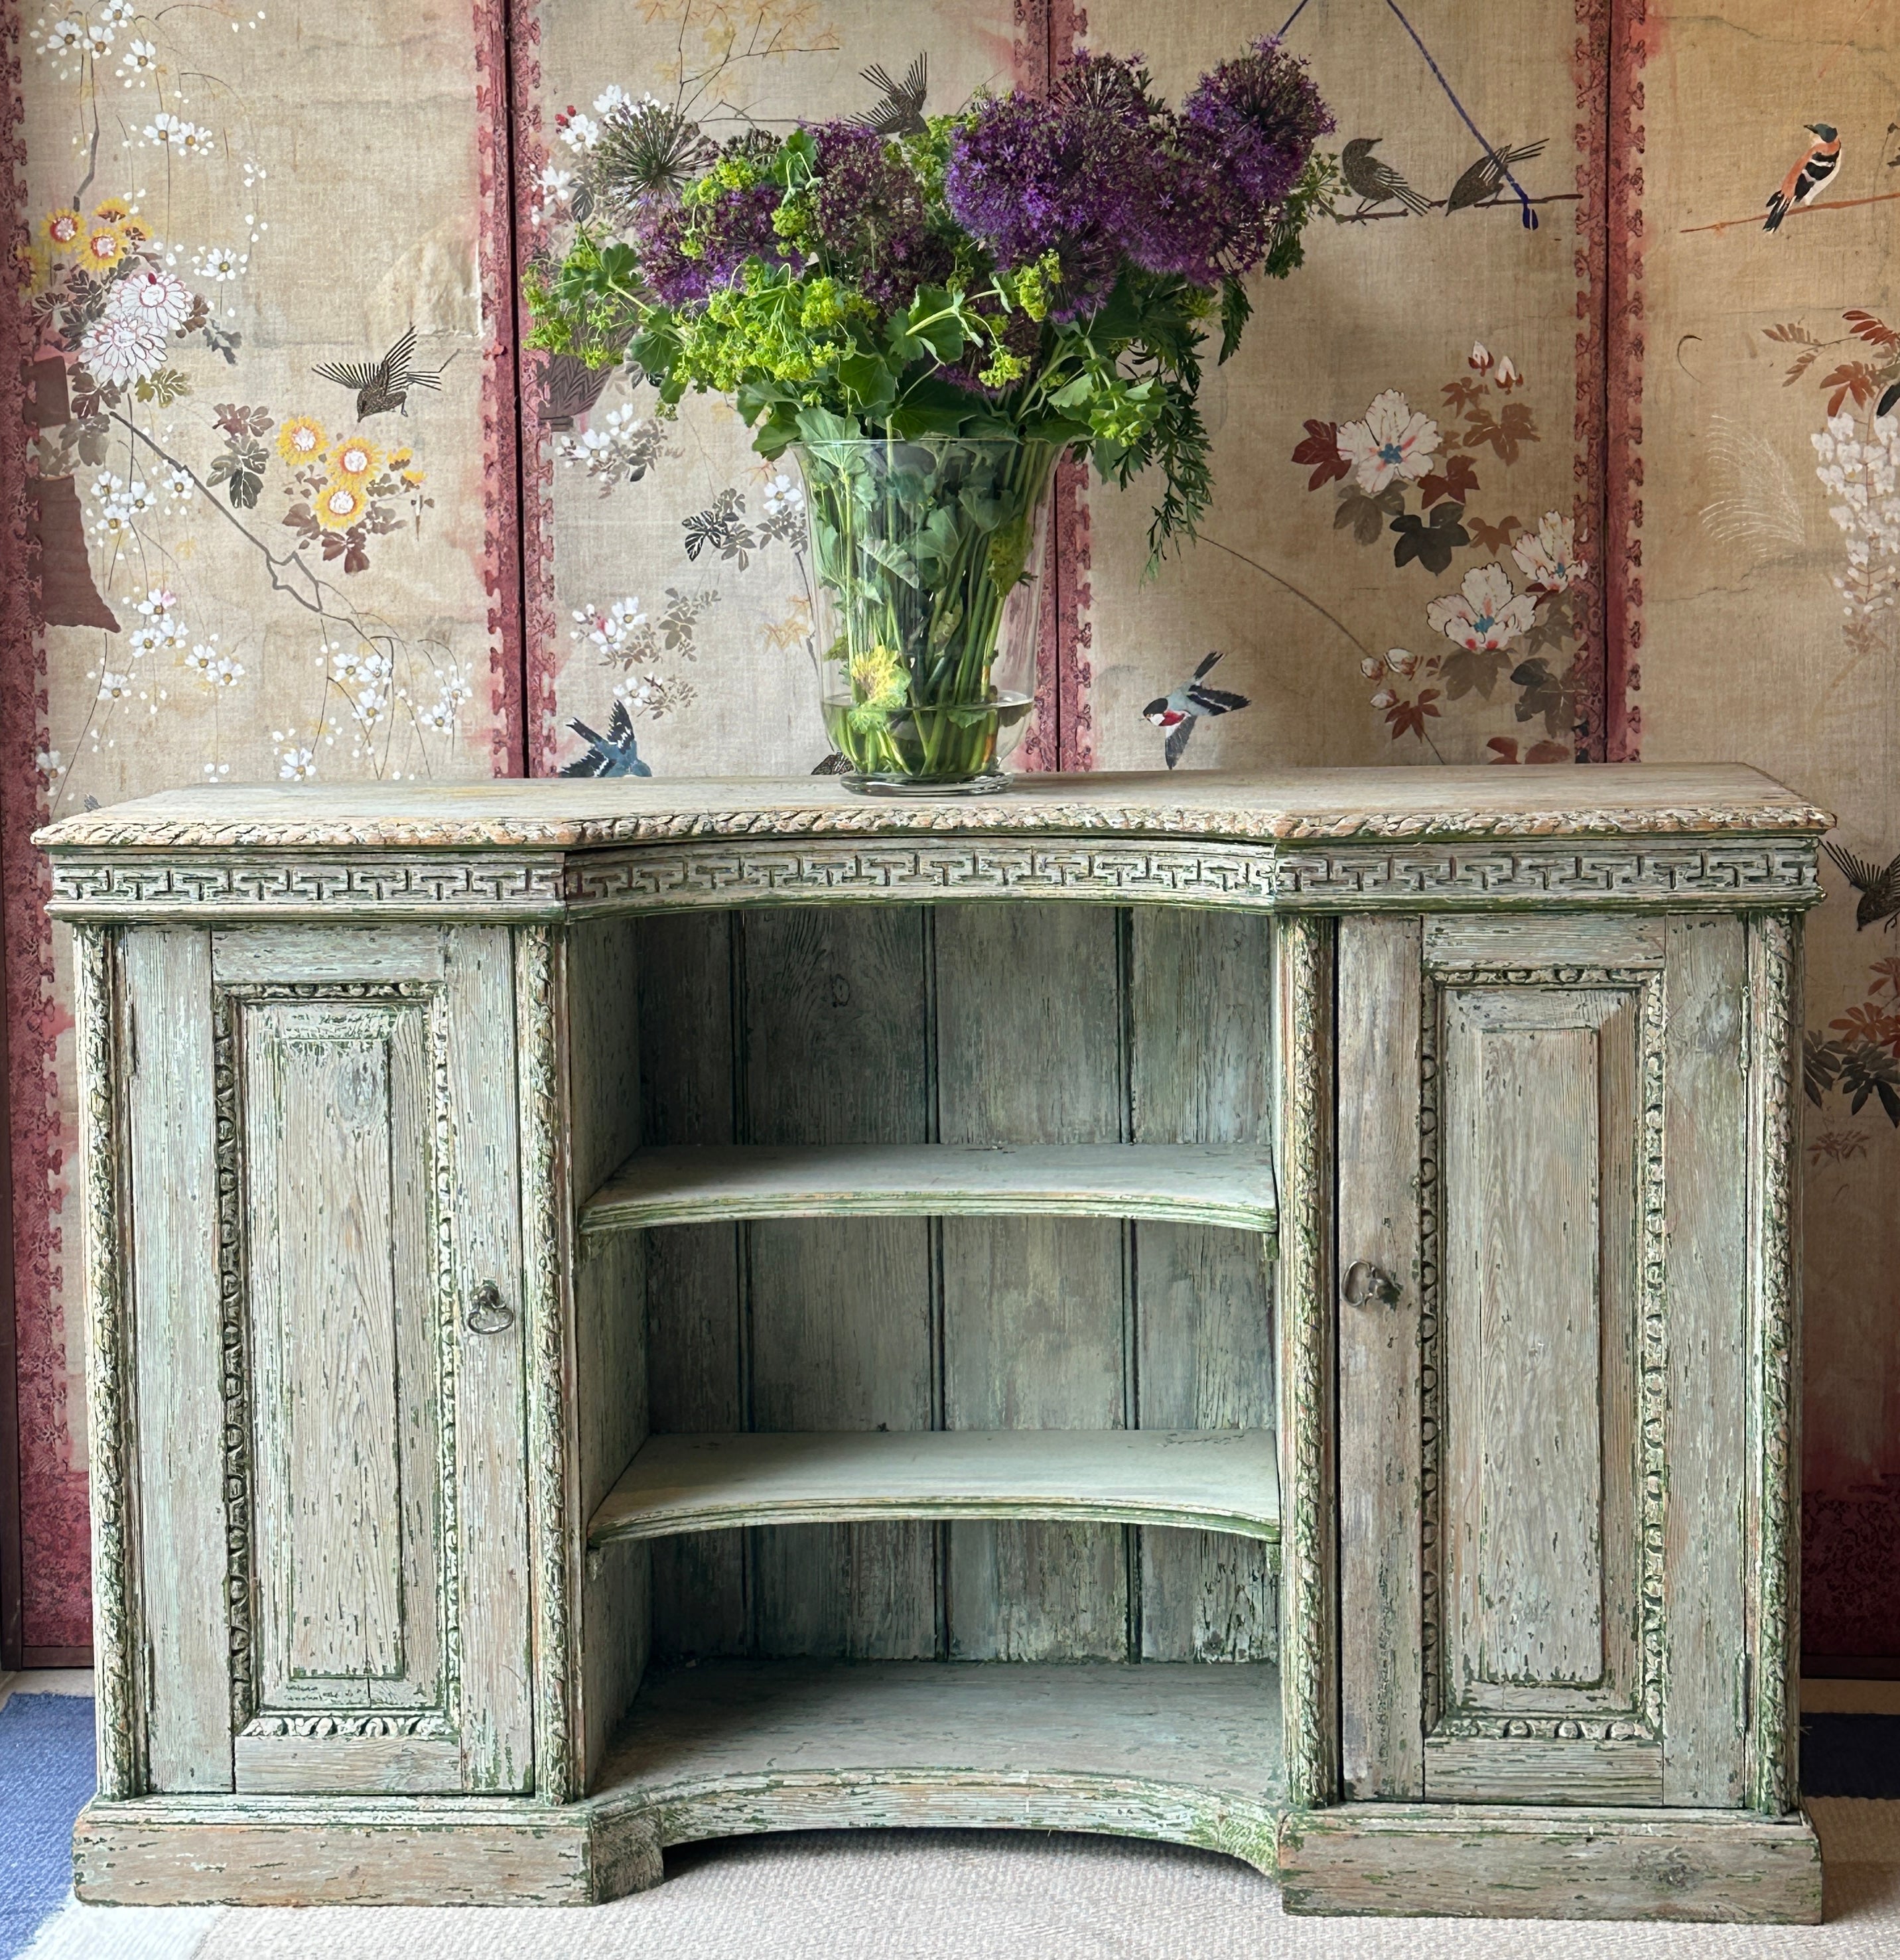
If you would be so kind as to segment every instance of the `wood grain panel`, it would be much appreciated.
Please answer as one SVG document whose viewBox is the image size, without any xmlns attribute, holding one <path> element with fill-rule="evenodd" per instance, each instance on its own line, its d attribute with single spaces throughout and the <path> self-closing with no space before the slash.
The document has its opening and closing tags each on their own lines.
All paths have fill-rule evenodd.
<svg viewBox="0 0 1900 1960">
<path fill-rule="evenodd" d="M 1661 966 L 1664 956 L 1664 928 L 1663 921 L 1599 913 L 1572 912 L 1515 915 L 1454 914 L 1428 917 L 1424 922 L 1424 957 L 1434 969 L 1570 966 L 1630 969 Z"/>
<path fill-rule="evenodd" d="M 568 938 L 564 1020 L 571 1188 L 583 1201 L 641 1141 L 637 921 L 590 921 L 571 929 Z M 594 1389 L 578 1397 L 581 1516 L 590 1516 L 648 1437 L 649 1415 L 646 1370 L 646 1237 L 635 1232 L 614 1240 L 574 1244 L 572 1274 L 578 1377 Z M 622 1719 L 644 1669 L 651 1634 L 651 1553 L 629 1547 L 585 1564 L 581 1595 L 583 1788 L 596 1781 L 608 1742 Z"/>
<path fill-rule="evenodd" d="M 1426 1790 L 1432 1796 L 1523 1798 L 1561 1760 L 1576 1801 L 1660 1801 L 1660 1760 L 1638 1651 L 1645 1611 L 1636 1360 L 1643 1220 L 1637 1160 L 1645 1126 L 1637 1037 L 1643 1012 L 1637 988 L 1498 983 L 1444 989 L 1439 1088 L 1443 1125 L 1442 1365 L 1439 1552 L 1443 1575 L 1442 1710 L 1427 1743 Z"/>
<path fill-rule="evenodd" d="M 259 1003 L 246 1013 L 244 1123 L 252 1223 L 250 1281 L 256 1381 L 256 1558 L 261 1580 L 259 1691 L 266 1707 L 374 1703 L 424 1707 L 440 1703 L 441 1603 L 436 1589 L 435 1448 L 440 1397 L 426 1332 L 434 1325 L 434 1247 L 421 1181 L 393 1169 L 428 1162 L 433 1153 L 425 1121 L 431 1102 L 425 1004 Z"/>
<path fill-rule="evenodd" d="M 1668 1166 L 1668 1489 L 1664 1553 L 1668 1662 L 1663 1753 L 1663 1800 L 1672 1805 L 1733 1805 L 1744 1800 L 1746 1440 L 1737 1412 L 1746 1405 L 1748 1122 L 1742 1022 L 1747 968 L 1744 925 L 1738 918 L 1668 921 L 1666 1162 Z"/>
<path fill-rule="evenodd" d="M 212 967 L 220 985 L 281 981 L 288 973 L 304 982 L 380 982 L 438 978 L 444 970 L 441 930 L 431 926 L 391 924 L 372 927 L 284 924 L 260 930 L 239 926 L 215 930 L 211 934 Z"/>
<path fill-rule="evenodd" d="M 739 1004 L 742 1055 L 740 1141 L 769 1144 L 928 1140 L 925 917 L 919 908 L 878 908 L 859 912 L 809 907 L 741 915 L 734 993 Z M 921 1219 L 763 1223 L 744 1228 L 746 1427 L 764 1430 L 929 1428 L 932 1411 L 930 1230 Z M 765 1653 L 908 1658 L 934 1651 L 937 1615 L 932 1529 L 921 1523 L 788 1527 L 753 1535 L 752 1612 L 755 1644 Z"/>
<path fill-rule="evenodd" d="M 454 1144 L 454 1229 L 457 1259 L 455 1490 L 460 1537 L 460 1722 L 464 1788 L 495 1792 L 529 1788 L 533 1773 L 529 1555 L 524 1294 L 515 1071 L 517 1051 L 512 937 L 506 929 L 466 928 L 445 936 L 449 1106 Z M 477 1334 L 466 1325 L 474 1289 L 491 1278 L 517 1318 L 500 1333 Z"/>
<path fill-rule="evenodd" d="M 1129 1067 L 1132 1135 L 1138 1143 L 1229 1144 L 1270 1148 L 1272 1017 L 1271 920 L 1243 913 L 1138 907 L 1129 913 Z M 1143 1427 L 1271 1427 L 1274 1423 L 1270 1249 L 1256 1233 L 1144 1220 L 1132 1227 L 1138 1421 Z M 1205 1531 L 1144 1529 L 1140 1535 L 1141 1651 L 1144 1660 L 1268 1659 L 1278 1654 L 1276 1561 L 1264 1548 Z"/>
<path fill-rule="evenodd" d="M 1288 1815 L 1281 1825 L 1276 1860 L 1288 1913 L 1727 1922 L 1819 1923 L 1822 1906 L 1820 1846 L 1806 1818 L 1765 1818 L 1713 1811 L 1671 1814 L 1652 1809 L 1566 1809 L 1540 1806 L 1357 1804 Z M 1517 1950 L 1548 1952 L 1555 1943 L 1546 1935 Z M 1517 1946 L 1492 1935 L 1478 1937 L 1495 1950 Z"/>
<path fill-rule="evenodd" d="M 1495 1027 L 1481 1001 L 1454 996 L 1448 1013 L 1446 1266 L 1453 1398 L 1446 1501 L 1456 1522 L 1450 1542 L 1454 1663 L 1471 1683 L 1577 1685 L 1600 1682 L 1604 1672 L 1602 1429 L 1599 1414 L 1599 1122 L 1596 1038 L 1588 1026 Z"/>
<path fill-rule="evenodd" d="M 1342 919 L 1337 967 L 1338 1026 L 1353 1032 L 1340 1051 L 1338 1110 L 1338 1270 L 1367 1259 L 1402 1288 L 1398 1302 L 1338 1306 L 1340 1626 L 1341 1783 L 1348 1799 L 1418 1797 L 1424 1795 L 1423 1706 L 1418 1639 L 1422 1611 L 1420 1163 L 1421 928 L 1416 918 Z"/>
<path fill-rule="evenodd" d="M 1119 914 L 1107 908 L 1022 905 L 939 907 L 934 918 L 939 1132 L 946 1143 L 1113 1143 L 1128 1140 Z M 1122 1427 L 1131 1422 L 1125 1316 L 1126 1227 L 1116 1222 L 1003 1217 L 942 1221 L 943 1422 L 949 1428 Z M 1027 1523 L 957 1524 L 948 1529 L 947 1647 L 958 1658 L 1022 1660 L 1125 1657 L 1129 1650 L 1130 1612 L 1127 1536 L 1121 1526 Z"/>
<path fill-rule="evenodd" d="M 718 1145 L 734 1141 L 734 1063 L 731 952 L 735 926 L 727 914 L 647 916 L 638 922 L 638 1011 L 641 1138 L 657 1144 Z M 646 1234 L 647 1358 L 651 1427 L 656 1432 L 737 1430 L 743 1427 L 739 1228 L 730 1223 L 679 1227 Z M 697 1534 L 662 1542 L 651 1552 L 654 1651 L 666 1657 L 743 1653 L 749 1644 L 746 1542 L 730 1534 Z"/>
<path fill-rule="evenodd" d="M 231 1787 L 229 1613 L 226 1602 L 222 1313 L 220 1301 L 209 937 L 199 931 L 135 931 L 124 935 L 122 968 L 130 1028 L 131 1074 L 126 1090 L 129 1160 L 134 1426 L 143 1447 L 135 1496 L 145 1670 L 142 1683 L 147 1774 L 157 1791 L 227 1790 Z"/>
</svg>

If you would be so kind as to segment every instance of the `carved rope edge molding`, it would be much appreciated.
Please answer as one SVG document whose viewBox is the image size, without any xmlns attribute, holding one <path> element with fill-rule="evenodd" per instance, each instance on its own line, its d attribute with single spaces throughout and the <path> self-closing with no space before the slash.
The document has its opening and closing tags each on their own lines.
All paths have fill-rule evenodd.
<svg viewBox="0 0 1900 1960">
<path fill-rule="evenodd" d="M 1662 1739 L 1666 1660 L 1665 1579 L 1665 1436 L 1667 1406 L 1666 1211 L 1664 1180 L 1666 996 L 1661 970 L 1573 966 L 1447 967 L 1426 965 L 1422 974 L 1420 1116 L 1421 1628 L 1424 1729 L 1428 1739 L 1505 1740 L 1525 1738 L 1654 1743 Z M 1440 1246 L 1443 1236 L 1442 1001 L 1447 991 L 1488 986 L 1577 988 L 1623 991 L 1635 997 L 1641 1125 L 1636 1170 L 1638 1235 L 1634 1357 L 1640 1458 L 1636 1578 L 1639 1613 L 1634 1704 L 1622 1710 L 1506 1714 L 1446 1708 L 1445 1542 L 1443 1527 L 1443 1329 Z"/>
<path fill-rule="evenodd" d="M 1751 1117 L 1758 1137 L 1749 1235 L 1750 1339 L 1756 1446 L 1751 1468 L 1751 1507 L 1758 1538 L 1754 1604 L 1756 1642 L 1749 1724 L 1749 1801 L 1753 1809 L 1774 1816 L 1790 1812 L 1797 1798 L 1789 1688 L 1798 1644 L 1799 1565 L 1793 1551 L 1797 1522 L 1789 1491 L 1798 1456 L 1799 1379 L 1797 1214 L 1789 1198 L 1798 1160 L 1794 1139 L 1795 1087 L 1801 1029 L 1800 921 L 1772 914 L 1753 922 L 1749 935 Z"/>
<path fill-rule="evenodd" d="M 132 1797 L 141 1791 L 140 1734 L 134 1673 L 132 1584 L 129 1527 L 128 1357 L 119 1197 L 121 1171 L 116 1058 L 118 1007 L 113 936 L 104 928 L 81 928 L 75 966 L 82 1173 L 85 1208 L 88 1448 L 92 1488 L 91 1514 L 95 1683 L 98 1707 L 98 1793 L 107 1799 Z"/>
<path fill-rule="evenodd" d="M 453 1739 L 460 1692 L 460 1508 L 456 1474 L 457 1310 L 453 1242 L 454 1198 L 449 1030 L 440 982 L 334 982 L 218 983 L 212 990 L 212 1016 L 222 1391 L 230 1697 L 233 1733 L 250 1737 L 319 1739 L 390 1736 Z M 303 1710 L 262 1707 L 253 1548 L 255 1489 L 249 1280 L 240 1074 L 243 1007 L 278 1003 L 349 1005 L 364 1002 L 418 1008 L 425 1015 L 431 1097 L 424 1179 L 435 1203 L 431 1246 L 438 1315 L 437 1444 L 440 1498 L 434 1585 L 442 1642 L 439 1706 L 421 1710 Z"/>
<path fill-rule="evenodd" d="M 132 817 L 104 811 L 68 818 L 35 834 L 34 842 L 56 850 L 113 849 L 219 851 L 586 849 L 695 838 L 853 838 L 1074 832 L 1246 841 L 1453 838 L 1558 836 L 1621 837 L 1823 832 L 1835 826 L 1833 816 L 1810 804 L 1768 800 L 1645 808 L 1616 806 L 1420 813 L 1345 809 L 1299 814 L 1265 804 L 1114 803 L 1104 798 L 1058 801 L 1038 795 L 1028 800 L 955 802 L 940 807 L 841 803 L 734 810 L 661 810 L 609 817 L 422 816 L 219 822 L 197 818 Z"/>
<path fill-rule="evenodd" d="M 524 921 L 619 911 L 722 906 L 736 902 L 1044 896 L 1241 906 L 1540 905 L 1558 900 L 1666 908 L 1752 901 L 1786 909 L 1817 902 L 1822 896 L 1812 842 L 1771 837 L 1494 844 L 1350 842 L 1319 850 L 1242 842 L 1211 848 L 1206 841 L 1014 835 L 891 838 L 878 842 L 768 836 L 748 844 L 706 841 L 536 859 L 489 856 L 418 858 L 395 854 L 228 860 L 60 854 L 53 862 L 52 911 L 68 918 L 450 916 Z"/>
<path fill-rule="evenodd" d="M 1332 1654 L 1332 1503 L 1327 1446 L 1332 1418 L 1329 1346 L 1331 1308 L 1326 1136 L 1330 1096 L 1329 928 L 1319 918 L 1295 918 L 1282 936 L 1285 1108 L 1281 1123 L 1285 1188 L 1282 1196 L 1280 1281 L 1285 1319 L 1287 1456 L 1291 1475 L 1281 1551 L 1288 1610 L 1281 1635 L 1286 1771 L 1289 1801 L 1302 1806 L 1331 1803 L 1336 1788 L 1336 1676 Z"/>
</svg>

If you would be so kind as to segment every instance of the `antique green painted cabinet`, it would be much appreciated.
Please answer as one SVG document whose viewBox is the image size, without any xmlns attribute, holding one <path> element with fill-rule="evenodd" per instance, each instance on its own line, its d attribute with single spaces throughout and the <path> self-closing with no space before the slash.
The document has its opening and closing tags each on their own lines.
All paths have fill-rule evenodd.
<svg viewBox="0 0 1900 1960">
<path fill-rule="evenodd" d="M 78 969 L 100 1782 L 75 1840 L 80 1895 L 110 1901 L 590 1902 L 657 1882 L 664 1846 L 724 1834 L 833 1825 L 957 1824 L 1117 1831 L 1213 1847 L 1276 1875 L 1297 1911 L 1805 1920 L 1819 1914 L 1819 1852 L 1795 1787 L 1799 937 L 1825 816 L 1750 770 L 1602 768 L 1033 778 L 982 800 L 861 800 L 832 783 L 608 782 L 182 792 L 74 818 L 42 834 Z"/>
</svg>

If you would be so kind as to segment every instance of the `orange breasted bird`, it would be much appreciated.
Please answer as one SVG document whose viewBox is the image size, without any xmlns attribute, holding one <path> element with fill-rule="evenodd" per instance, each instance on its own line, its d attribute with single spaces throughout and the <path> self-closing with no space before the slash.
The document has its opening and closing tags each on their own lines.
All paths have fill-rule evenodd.
<svg viewBox="0 0 1900 1960">
<path fill-rule="evenodd" d="M 1838 170 L 1841 147 L 1838 132 L 1832 125 L 1817 123 L 1805 126 L 1815 140 L 1789 172 L 1777 190 L 1768 199 L 1765 230 L 1774 232 L 1790 210 L 1809 202 Z"/>
</svg>

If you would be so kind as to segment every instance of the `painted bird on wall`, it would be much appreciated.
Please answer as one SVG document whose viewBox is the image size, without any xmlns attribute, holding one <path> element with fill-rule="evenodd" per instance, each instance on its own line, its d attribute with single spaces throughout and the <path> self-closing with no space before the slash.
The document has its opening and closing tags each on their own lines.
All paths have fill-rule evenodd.
<svg viewBox="0 0 1900 1960">
<path fill-rule="evenodd" d="M 412 367 L 418 337 L 412 325 L 377 363 L 325 363 L 313 367 L 313 373 L 356 391 L 357 416 L 359 422 L 377 414 L 397 411 L 406 415 L 406 402 L 412 390 L 439 390 L 446 367 L 430 372 L 419 371 Z"/>
<path fill-rule="evenodd" d="M 848 119 L 855 126 L 882 135 L 898 136 L 925 133 L 927 126 L 924 113 L 928 87 L 928 53 L 919 52 L 900 80 L 893 78 L 881 64 L 874 64 L 861 72 L 861 78 L 879 91 L 879 100 L 872 109 Z"/>
<path fill-rule="evenodd" d="M 1445 204 L 1446 213 L 1475 208 L 1490 202 L 1501 193 L 1508 174 L 1522 164 L 1536 159 L 1546 147 L 1548 139 L 1541 139 L 1516 148 L 1504 147 L 1488 151 L 1463 172 L 1452 189 Z M 1526 205 L 1524 215 L 1527 228 L 1536 228 L 1536 215 Z"/>
<path fill-rule="evenodd" d="M 1884 870 L 1828 842 L 1824 842 L 1822 848 L 1861 896 L 1857 910 L 1857 931 L 1882 921 L 1886 930 L 1892 931 L 1900 913 L 1900 857 L 1897 857 Z"/>
<path fill-rule="evenodd" d="M 1384 138 L 1359 137 L 1347 142 L 1340 157 L 1341 177 L 1348 189 L 1361 198 L 1360 210 L 1354 215 L 1363 215 L 1383 203 L 1396 201 L 1416 215 L 1429 208 L 1428 201 L 1415 192 L 1402 176 L 1383 160 L 1373 155 L 1373 148 Z"/>
<path fill-rule="evenodd" d="M 1224 655 L 1217 651 L 1211 652 L 1196 668 L 1192 677 L 1165 695 L 1152 701 L 1144 711 L 1144 718 L 1165 733 L 1164 755 L 1167 768 L 1176 768 L 1198 719 L 1234 711 L 1251 705 L 1248 697 L 1205 686 L 1205 678 Z"/>
<path fill-rule="evenodd" d="M 1790 211 L 1809 202 L 1838 170 L 1842 145 L 1835 126 L 1819 122 L 1805 126 L 1814 139 L 1767 202 L 1768 216 L 1763 226 L 1765 231 L 1777 231 Z"/>
<path fill-rule="evenodd" d="M 586 752 L 562 768 L 559 773 L 566 778 L 651 777 L 651 767 L 638 756 L 635 737 L 625 702 L 615 699 L 606 733 L 604 737 L 578 719 L 570 721 L 569 727 L 590 745 Z"/>
</svg>

